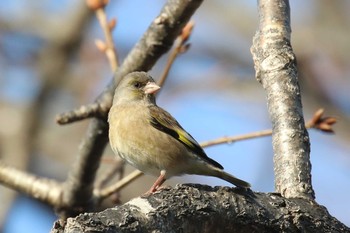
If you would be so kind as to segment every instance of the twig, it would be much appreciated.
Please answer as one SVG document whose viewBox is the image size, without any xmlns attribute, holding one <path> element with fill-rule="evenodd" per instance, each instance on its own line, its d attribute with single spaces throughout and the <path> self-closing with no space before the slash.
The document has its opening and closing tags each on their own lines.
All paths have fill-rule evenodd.
<svg viewBox="0 0 350 233">
<path fill-rule="evenodd" d="M 185 52 L 189 49 L 190 45 L 189 43 L 186 43 L 188 40 L 190 36 L 194 26 L 194 22 L 193 21 L 189 21 L 183 29 L 181 33 L 177 38 L 175 42 L 175 45 L 170 54 L 168 58 L 166 66 L 158 82 L 158 86 L 163 86 L 171 67 L 178 55 L 179 55 Z"/>
<path fill-rule="evenodd" d="M 59 114 L 56 118 L 56 122 L 59 124 L 66 124 L 71 123 L 93 117 L 98 117 L 102 119 L 106 118 L 112 102 L 113 95 L 110 93 L 114 87 L 115 86 L 111 84 L 109 85 L 108 85 L 106 89 L 93 103 L 85 105 L 71 111 Z"/>
<path fill-rule="evenodd" d="M 332 125 L 336 123 L 336 118 L 331 116 L 329 117 L 324 117 L 324 109 L 320 108 L 315 112 L 313 116 L 305 125 L 305 127 L 309 129 L 311 128 L 322 131 L 323 132 L 330 133 L 334 133 L 334 130 L 332 129 Z M 273 130 L 269 129 L 268 130 L 264 130 L 250 133 L 241 135 L 222 137 L 212 140 L 201 143 L 202 148 L 203 147 L 207 147 L 221 144 L 226 143 L 235 143 L 233 142 L 244 140 L 257 138 L 259 137 L 270 136 L 272 135 L 272 131 Z"/>
<path fill-rule="evenodd" d="M 102 200 L 106 198 L 112 194 L 120 190 L 130 183 L 143 175 L 143 174 L 141 171 L 137 170 L 135 170 L 113 185 L 101 190 L 98 189 L 94 190 L 94 195 L 96 199 Z"/>
<path fill-rule="evenodd" d="M 337 120 L 336 118 L 331 116 L 329 117 L 325 117 L 324 114 L 324 110 L 323 108 L 319 108 L 314 114 L 312 118 L 306 123 L 306 127 L 308 128 L 312 128 L 328 133 L 334 133 L 333 127 L 331 126 L 337 122 Z"/>
<path fill-rule="evenodd" d="M 106 42 L 99 40 L 95 42 L 97 47 L 103 52 L 105 52 L 110 65 L 113 72 L 118 68 L 118 58 L 111 32 L 114 28 L 116 24 L 116 19 L 112 19 L 109 23 L 105 12 L 105 9 L 106 5 L 110 2 L 107 0 L 87 0 L 87 4 L 89 8 L 95 11 L 96 15 L 97 18 L 100 24 L 104 34 L 106 41 Z"/>
<path fill-rule="evenodd" d="M 270 129 L 266 130 L 264 130 L 241 135 L 237 135 L 233 136 L 222 137 L 212 140 L 204 142 L 203 141 L 200 145 L 203 147 L 207 147 L 221 144 L 228 143 L 233 143 L 237 141 L 245 140 L 250 139 L 267 136 L 269 136 L 272 134 L 272 130 Z"/>
<path fill-rule="evenodd" d="M 72 122 L 81 120 L 87 118 L 95 116 L 100 112 L 100 107 L 98 103 L 93 103 L 89 105 L 84 105 L 78 108 L 68 112 L 62 113 L 56 116 L 56 122 L 59 124 L 66 124 Z"/>
<path fill-rule="evenodd" d="M 102 189 L 111 179 L 111 178 L 115 177 L 115 173 L 119 173 L 119 180 L 123 177 L 124 169 L 124 164 L 122 160 L 120 159 L 113 159 L 111 167 L 95 182 L 95 189 Z M 103 161 L 104 163 L 104 160 Z"/>
<path fill-rule="evenodd" d="M 105 37 L 106 39 L 106 43 L 104 49 L 101 49 L 102 47 L 97 45 L 100 49 L 105 52 L 110 64 L 112 71 L 115 71 L 118 67 L 119 61 L 118 63 L 118 58 L 116 50 L 113 39 L 111 34 L 111 30 L 113 26 L 114 27 L 116 21 L 117 20 L 113 19 L 108 24 L 104 8 L 99 8 L 96 12 L 97 17 L 104 32 Z M 100 44 L 104 42 L 101 41 L 96 41 L 96 43 L 101 43 Z"/>
</svg>

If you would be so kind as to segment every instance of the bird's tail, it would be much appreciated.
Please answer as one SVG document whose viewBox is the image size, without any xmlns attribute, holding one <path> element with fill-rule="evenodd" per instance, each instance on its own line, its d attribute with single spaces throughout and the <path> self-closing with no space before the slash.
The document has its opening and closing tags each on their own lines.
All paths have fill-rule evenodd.
<svg viewBox="0 0 350 233">
<path fill-rule="evenodd" d="M 220 169 L 216 169 L 215 176 L 224 180 L 238 187 L 245 188 L 249 188 L 252 186 L 247 182 L 242 180 Z"/>
</svg>

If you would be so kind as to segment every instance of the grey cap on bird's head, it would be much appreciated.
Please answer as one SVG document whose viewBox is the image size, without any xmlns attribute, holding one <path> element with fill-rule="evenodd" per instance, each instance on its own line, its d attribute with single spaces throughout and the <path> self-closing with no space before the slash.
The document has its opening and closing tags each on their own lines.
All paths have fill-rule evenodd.
<svg viewBox="0 0 350 233">
<path fill-rule="evenodd" d="M 131 72 L 125 75 L 120 79 L 118 81 L 116 86 L 118 86 L 122 81 L 131 77 L 134 77 L 147 79 L 152 82 L 155 82 L 153 78 L 146 72 L 142 71 L 133 71 L 135 72 Z"/>
</svg>

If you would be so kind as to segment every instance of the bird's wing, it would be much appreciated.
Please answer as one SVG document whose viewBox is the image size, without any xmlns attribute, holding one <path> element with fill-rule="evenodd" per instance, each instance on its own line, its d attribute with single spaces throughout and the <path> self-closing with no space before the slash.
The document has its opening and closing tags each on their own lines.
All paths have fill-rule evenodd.
<svg viewBox="0 0 350 233">
<path fill-rule="evenodd" d="M 220 164 L 208 157 L 202 148 L 194 138 L 181 127 L 181 126 L 169 113 L 157 106 L 150 106 L 149 110 L 150 110 L 151 119 L 150 122 L 152 126 L 161 131 L 171 136 L 183 144 L 187 148 L 202 159 L 214 166 L 218 168 L 223 169 L 223 168 Z"/>
</svg>

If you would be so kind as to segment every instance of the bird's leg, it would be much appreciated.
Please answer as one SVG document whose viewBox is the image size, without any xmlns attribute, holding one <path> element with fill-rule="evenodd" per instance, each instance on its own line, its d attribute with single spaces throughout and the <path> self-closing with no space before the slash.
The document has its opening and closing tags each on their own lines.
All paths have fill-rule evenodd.
<svg viewBox="0 0 350 233">
<path fill-rule="evenodd" d="M 152 186 L 149 191 L 146 192 L 146 194 L 150 194 L 155 192 L 166 180 L 165 175 L 166 175 L 166 171 L 165 170 L 161 170 L 160 175 Z"/>
</svg>

